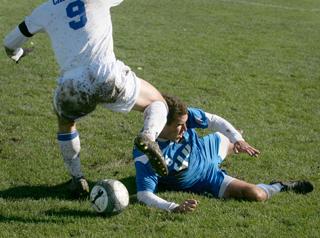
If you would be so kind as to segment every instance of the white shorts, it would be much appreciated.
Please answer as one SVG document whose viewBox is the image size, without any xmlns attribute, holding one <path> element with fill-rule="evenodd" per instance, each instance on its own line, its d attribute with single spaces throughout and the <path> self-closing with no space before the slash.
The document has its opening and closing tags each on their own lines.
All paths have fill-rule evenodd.
<svg viewBox="0 0 320 238">
<path fill-rule="evenodd" d="M 116 61 L 115 63 L 107 65 L 95 65 L 93 64 L 87 67 L 82 67 L 76 68 L 65 73 L 60 77 L 57 88 L 56 87 L 53 103 L 55 109 L 59 116 L 69 120 L 75 120 L 86 115 L 94 110 L 98 104 L 100 104 L 111 110 L 119 112 L 129 112 L 134 106 L 140 91 L 140 80 L 130 68 L 120 61 Z"/>
</svg>

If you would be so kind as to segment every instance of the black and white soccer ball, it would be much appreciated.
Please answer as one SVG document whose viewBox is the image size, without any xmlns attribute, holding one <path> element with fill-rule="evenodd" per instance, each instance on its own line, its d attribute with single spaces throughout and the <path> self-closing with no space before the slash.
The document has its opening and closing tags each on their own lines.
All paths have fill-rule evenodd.
<svg viewBox="0 0 320 238">
<path fill-rule="evenodd" d="M 92 189 L 90 193 L 90 201 L 93 209 L 100 214 L 111 215 L 117 214 L 121 212 L 128 206 L 129 202 L 129 195 L 128 191 L 124 185 L 120 181 L 111 179 L 104 179 L 106 180 L 101 180 L 96 183 Z"/>
</svg>

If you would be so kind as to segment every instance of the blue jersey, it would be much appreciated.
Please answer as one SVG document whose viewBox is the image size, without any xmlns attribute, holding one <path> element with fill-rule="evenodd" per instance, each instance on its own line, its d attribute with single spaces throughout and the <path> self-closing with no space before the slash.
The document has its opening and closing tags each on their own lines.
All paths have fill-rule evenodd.
<svg viewBox="0 0 320 238">
<path fill-rule="evenodd" d="M 194 128 L 200 128 L 204 129 L 208 127 L 208 121 L 205 115 L 205 112 L 200 109 L 192 108 L 188 108 L 187 131 L 184 133 L 183 138 L 179 143 L 167 140 L 165 141 L 158 139 L 157 141 L 167 163 L 169 172 L 168 176 L 162 177 L 158 176 L 153 170 L 148 160 L 138 149 L 134 148 L 133 155 L 135 159 L 137 191 L 148 191 L 155 192 L 159 183 L 162 187 L 171 190 L 176 190 L 189 191 L 198 193 L 207 192 L 212 194 L 218 197 L 219 190 L 225 174 L 220 170 L 219 165 L 222 160 L 218 154 L 219 150 L 220 138 L 218 134 L 210 134 L 204 137 L 199 137 Z"/>
</svg>

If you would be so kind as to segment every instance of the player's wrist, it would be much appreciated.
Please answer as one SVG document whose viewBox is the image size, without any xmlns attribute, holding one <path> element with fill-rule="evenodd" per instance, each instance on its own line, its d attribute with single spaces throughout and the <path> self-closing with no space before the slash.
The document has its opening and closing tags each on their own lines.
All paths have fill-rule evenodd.
<svg viewBox="0 0 320 238">
<path fill-rule="evenodd" d="M 176 213 L 182 213 L 183 211 L 180 205 L 178 205 L 178 206 L 171 210 L 171 212 Z"/>
<path fill-rule="evenodd" d="M 18 62 L 22 56 L 23 56 L 24 52 L 23 48 L 18 48 L 14 50 L 8 49 L 10 48 L 5 48 L 6 50 L 6 52 L 8 56 L 9 57 L 16 62 Z"/>
<path fill-rule="evenodd" d="M 172 202 L 169 206 L 168 209 L 168 211 L 172 212 L 176 212 L 176 208 L 177 210 L 179 206 L 180 205 Z"/>
</svg>

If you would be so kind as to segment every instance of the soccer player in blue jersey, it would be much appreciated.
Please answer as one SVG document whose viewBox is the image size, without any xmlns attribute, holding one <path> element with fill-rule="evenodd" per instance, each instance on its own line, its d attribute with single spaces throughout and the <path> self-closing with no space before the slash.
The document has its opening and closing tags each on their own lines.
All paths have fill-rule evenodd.
<svg viewBox="0 0 320 238">
<path fill-rule="evenodd" d="M 185 104 L 176 97 L 164 96 L 169 108 L 166 125 L 158 137 L 157 142 L 165 158 L 169 172 L 169 176 L 161 176 L 154 172 L 147 157 L 134 147 L 133 153 L 136 171 L 136 176 L 137 194 L 138 200 L 147 205 L 174 212 L 184 212 L 193 211 L 197 206 L 197 201 L 193 199 L 187 199 L 183 203 L 178 204 L 164 200 L 155 194 L 158 186 L 168 190 L 183 191 L 188 191 L 196 193 L 208 193 L 217 198 L 226 198 L 244 199 L 252 201 L 264 201 L 268 199 L 276 193 L 291 190 L 298 193 L 307 193 L 313 191 L 313 185 L 308 181 L 274 182 L 270 184 L 262 184 L 254 185 L 227 175 L 225 171 L 221 170 L 219 165 L 224 160 L 226 156 L 232 153 L 245 153 L 256 158 L 261 152 L 247 143 L 239 132 L 227 121 L 219 116 L 208 113 L 198 108 L 187 108 Z M 213 133 L 203 137 L 199 137 L 195 130 L 196 128 L 203 129 L 209 128 Z"/>
</svg>

